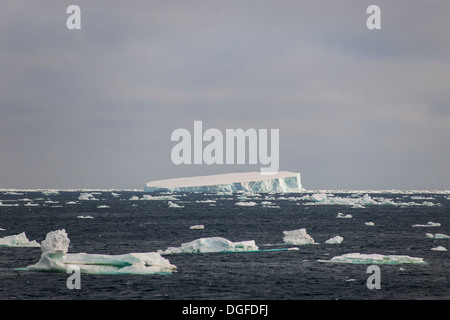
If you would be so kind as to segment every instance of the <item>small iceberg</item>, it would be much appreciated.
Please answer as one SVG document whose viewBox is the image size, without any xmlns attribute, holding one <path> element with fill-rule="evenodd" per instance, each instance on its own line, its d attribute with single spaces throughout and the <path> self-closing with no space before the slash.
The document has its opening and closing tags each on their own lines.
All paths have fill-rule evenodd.
<svg viewBox="0 0 450 320">
<path fill-rule="evenodd" d="M 168 201 L 168 207 L 171 208 L 184 208 L 184 206 L 181 206 L 171 201 Z"/>
<path fill-rule="evenodd" d="M 165 251 L 159 250 L 157 252 L 163 255 L 171 254 L 190 253 L 207 253 L 230 252 L 238 252 L 253 251 L 257 251 L 260 249 L 256 245 L 254 240 L 245 241 L 237 242 L 233 242 L 227 239 L 220 237 L 209 237 L 207 238 L 202 238 L 194 240 L 190 242 L 184 243 L 181 244 L 181 247 L 168 247 Z"/>
<path fill-rule="evenodd" d="M 171 265 L 169 261 L 156 252 L 142 253 L 133 253 L 118 255 L 110 255 L 81 253 L 71 254 L 67 253 L 70 241 L 65 230 L 63 229 L 50 232 L 46 235 L 46 239 L 41 242 L 41 246 L 42 252 L 40 260 L 35 264 L 27 267 L 25 270 L 55 272 L 66 272 L 71 265 L 77 265 L 82 273 L 99 274 L 144 274 L 167 273 L 174 272 L 177 266 Z"/>
<path fill-rule="evenodd" d="M 431 250 L 436 251 L 447 251 L 447 250 L 446 248 L 442 246 L 438 246 L 438 247 L 431 248 Z"/>
<path fill-rule="evenodd" d="M 26 235 L 25 232 L 21 233 L 16 235 L 6 236 L 2 238 L 0 238 L 0 246 L 13 247 L 40 247 L 40 244 L 34 240 L 30 242 Z"/>
<path fill-rule="evenodd" d="M 79 219 L 93 219 L 95 218 L 89 215 L 86 216 L 80 215 L 76 217 Z"/>
<path fill-rule="evenodd" d="M 352 218 L 352 216 L 353 215 L 349 214 L 344 215 L 343 213 L 339 212 L 336 217 L 337 218 Z"/>
<path fill-rule="evenodd" d="M 309 235 L 307 233 L 305 228 L 289 231 L 283 231 L 284 237 L 283 236 L 283 240 L 286 244 L 295 245 L 301 245 L 314 244 L 315 242 L 313 238 Z"/>
<path fill-rule="evenodd" d="M 253 201 L 247 202 L 242 201 L 240 202 L 235 203 L 235 205 L 240 206 L 249 206 L 247 207 L 253 206 L 257 206 L 257 203 L 255 202 L 251 202 Z"/>
<path fill-rule="evenodd" d="M 374 222 L 365 222 L 365 225 L 368 226 L 374 226 L 375 225 Z"/>
<path fill-rule="evenodd" d="M 97 199 L 90 193 L 81 193 L 79 197 L 78 196 L 78 200 L 99 200 Z"/>
<path fill-rule="evenodd" d="M 372 254 L 350 253 L 342 255 L 333 257 L 331 260 L 323 260 L 319 259 L 318 262 L 340 263 L 363 264 L 387 264 L 391 265 L 398 264 L 427 264 L 422 258 L 406 256 L 407 255 L 390 255 Z"/>
<path fill-rule="evenodd" d="M 426 225 L 420 224 L 415 224 L 411 226 L 413 227 L 439 227 L 442 225 L 439 223 L 431 222 L 427 222 L 427 224 Z"/>
<path fill-rule="evenodd" d="M 195 229 L 199 230 L 200 229 L 204 229 L 204 225 L 194 225 L 190 227 L 190 229 L 194 229 L 195 231 Z"/>
<path fill-rule="evenodd" d="M 329 239 L 324 242 L 327 244 L 338 244 L 342 243 L 343 239 L 344 238 L 340 236 L 336 236 L 334 237 Z"/>
<path fill-rule="evenodd" d="M 450 236 L 444 234 L 438 233 L 434 234 L 434 235 L 430 233 L 426 233 L 426 237 L 430 238 L 439 239 L 450 239 Z"/>
</svg>

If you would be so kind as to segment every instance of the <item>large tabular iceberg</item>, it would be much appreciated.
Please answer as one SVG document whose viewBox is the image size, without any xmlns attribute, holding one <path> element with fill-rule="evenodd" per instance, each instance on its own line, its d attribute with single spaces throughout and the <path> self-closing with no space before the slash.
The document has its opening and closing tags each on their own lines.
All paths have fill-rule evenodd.
<svg viewBox="0 0 450 320">
<path fill-rule="evenodd" d="M 86 254 L 87 253 L 67 254 L 70 241 L 64 229 L 53 231 L 48 233 L 45 240 L 41 244 L 42 253 L 39 262 L 34 265 L 28 266 L 26 270 L 61 272 L 66 272 L 68 268 L 74 265 L 79 266 L 81 273 L 102 274 L 148 274 L 172 272 L 177 268 L 158 253 L 154 252 L 142 253 L 132 253 L 120 255 Z"/>
<path fill-rule="evenodd" d="M 258 172 L 237 173 L 213 175 L 196 177 L 181 178 L 153 181 L 146 184 L 144 191 L 151 192 L 155 191 L 184 192 L 240 192 L 238 191 L 261 193 L 278 192 L 276 193 L 289 192 L 300 192 L 304 191 L 301 184 L 300 173 L 285 172 L 279 172 L 273 175 L 263 175 Z"/>
</svg>

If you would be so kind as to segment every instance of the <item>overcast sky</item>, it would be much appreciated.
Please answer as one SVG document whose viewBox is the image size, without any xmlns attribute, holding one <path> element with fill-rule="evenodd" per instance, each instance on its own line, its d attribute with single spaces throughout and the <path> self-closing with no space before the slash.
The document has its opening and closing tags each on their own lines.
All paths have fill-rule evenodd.
<svg viewBox="0 0 450 320">
<path fill-rule="evenodd" d="M 280 170 L 301 172 L 303 187 L 311 189 L 450 189 L 450 32 L 450 1 L 360 1 L 241 0 L 119 1 L 68 1 L 4 0 L 0 10 L 0 188 L 141 188 L 150 180 L 241 171 L 259 171 L 261 165 L 174 165 L 169 155 L 175 143 L 169 139 L 173 130 L 183 127 L 193 132 L 193 120 L 203 120 L 203 128 L 234 129 L 280 129 Z M 370 30 L 366 28 L 367 8 L 372 3 L 381 7 L 381 30 Z M 72 3 L 81 7 L 81 30 L 66 29 L 67 8 Z"/>
</svg>

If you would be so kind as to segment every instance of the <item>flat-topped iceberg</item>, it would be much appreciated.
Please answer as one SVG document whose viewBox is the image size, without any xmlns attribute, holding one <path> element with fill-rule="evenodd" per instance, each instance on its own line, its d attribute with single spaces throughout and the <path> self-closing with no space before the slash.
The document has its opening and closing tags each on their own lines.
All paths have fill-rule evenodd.
<svg viewBox="0 0 450 320">
<path fill-rule="evenodd" d="M 15 247 L 40 247 L 40 244 L 34 240 L 32 241 L 29 240 L 24 232 L 21 233 L 16 235 L 7 236 L 0 238 L 0 246 Z"/>
<path fill-rule="evenodd" d="M 75 265 L 79 267 L 82 273 L 99 274 L 143 274 L 166 273 L 173 272 L 177 268 L 158 253 L 154 252 L 142 253 L 133 253 L 118 255 L 110 255 L 81 253 L 71 254 L 67 253 L 70 241 L 65 230 L 64 229 L 53 231 L 48 233 L 45 240 L 41 242 L 41 246 L 42 252 L 40 260 L 35 264 L 27 267 L 27 270 L 58 272 L 66 272 L 70 266 Z"/>
<path fill-rule="evenodd" d="M 278 193 L 289 192 L 300 192 L 304 191 L 301 184 L 300 173 L 296 173 L 283 171 L 272 175 L 263 175 L 259 172 L 234 173 L 193 177 L 171 179 L 148 182 L 143 190 L 149 192 L 158 191 L 181 192 L 246 192 L 265 193 L 274 192 Z"/>
<path fill-rule="evenodd" d="M 220 237 L 210 237 L 206 238 L 202 238 L 194 240 L 190 242 L 184 243 L 181 244 L 181 247 L 168 247 L 165 251 L 159 250 L 157 252 L 164 255 L 170 254 L 191 253 L 207 253 L 230 252 L 259 251 L 259 249 L 254 240 L 245 241 L 237 242 L 233 242 L 227 239 Z"/>
<path fill-rule="evenodd" d="M 427 264 L 422 258 L 406 256 L 407 255 L 392 255 L 370 254 L 353 253 L 349 253 L 334 257 L 330 260 L 323 260 L 319 259 L 318 262 L 342 263 L 363 264 L 391 264 L 389 265 L 398 264 Z"/>
</svg>

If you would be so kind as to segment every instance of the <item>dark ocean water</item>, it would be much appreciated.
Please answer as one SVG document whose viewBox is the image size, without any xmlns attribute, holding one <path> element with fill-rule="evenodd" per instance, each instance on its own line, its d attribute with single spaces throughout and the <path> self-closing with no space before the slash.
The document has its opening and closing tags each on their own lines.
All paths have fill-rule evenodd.
<svg viewBox="0 0 450 320">
<path fill-rule="evenodd" d="M 0 227 L 7 230 L 0 232 L 0 237 L 26 232 L 28 239 L 42 241 L 48 232 L 65 228 L 70 239 L 69 253 L 123 254 L 133 252 L 149 252 L 205 237 L 220 236 L 233 241 L 254 240 L 260 249 L 288 248 L 283 242 L 283 231 L 304 228 L 320 244 L 299 246 L 299 250 L 263 251 L 257 252 L 185 254 L 164 256 L 178 268 L 174 274 L 134 275 L 81 275 L 81 290 L 69 290 L 65 284 L 69 274 L 14 270 L 37 263 L 41 254 L 40 248 L 22 248 L 0 247 L 0 299 L 145 299 L 149 300 L 170 299 L 225 299 L 229 300 L 250 299 L 288 300 L 319 299 L 450 299 L 450 260 L 448 251 L 432 251 L 432 247 L 443 246 L 450 249 L 450 239 L 429 239 L 424 233 L 441 233 L 450 235 L 450 201 L 447 194 L 369 194 L 373 197 L 384 197 L 396 202 L 432 202 L 435 206 L 408 206 L 374 205 L 361 208 L 339 205 L 304 205 L 308 201 L 269 200 L 281 208 L 263 208 L 260 204 L 264 197 L 245 200 L 257 202 L 258 206 L 248 207 L 235 206 L 238 195 L 185 194 L 179 196 L 176 202 L 185 208 L 168 208 L 168 200 L 129 200 L 133 195 L 142 198 L 143 192 L 115 191 L 120 196 L 114 197 L 111 191 L 100 191 L 92 193 L 98 200 L 78 200 L 80 192 L 61 191 L 56 195 L 48 195 L 35 191 L 21 194 L 0 193 L 0 200 L 5 204 L 19 204 L 19 206 L 0 206 Z M 368 289 L 366 283 L 368 276 L 367 265 L 323 263 L 316 261 L 351 252 L 405 255 L 424 258 L 426 265 L 381 265 L 381 289 Z M 342 244 L 324 244 L 326 240 L 337 235 L 344 237 Z M 430 221 L 441 223 L 440 227 L 412 227 L 413 224 L 425 224 Z M 337 212 L 353 215 L 351 219 L 336 219 Z M 299 197 L 305 194 L 273 195 L 273 197 Z M 413 200 L 412 196 L 432 197 L 432 200 Z M 193 230 L 189 227 L 198 224 L 206 226 L 201 230 Z M 217 200 L 215 204 L 195 202 L 207 199 Z M 81 219 L 77 216 L 92 216 L 94 219 Z M 335 196 L 350 197 L 350 194 L 335 194 Z M 364 225 L 368 221 L 374 222 L 374 226 Z M 29 202 L 40 206 L 24 206 Z M 105 204 L 110 208 L 97 208 Z M 77 201 L 72 205 L 66 203 L 70 201 Z M 50 200 L 58 203 L 44 203 Z"/>
</svg>

